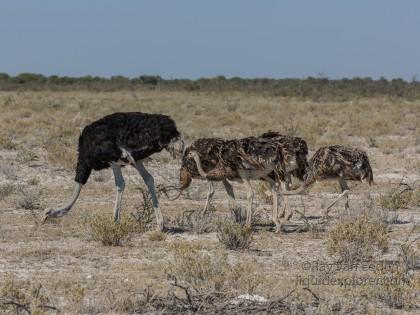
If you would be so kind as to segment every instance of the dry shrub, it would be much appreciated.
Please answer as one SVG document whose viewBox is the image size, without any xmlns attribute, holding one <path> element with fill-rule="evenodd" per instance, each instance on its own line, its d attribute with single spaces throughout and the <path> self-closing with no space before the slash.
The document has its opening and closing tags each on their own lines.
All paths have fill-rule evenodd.
<svg viewBox="0 0 420 315">
<path fill-rule="evenodd" d="M 17 144 L 14 139 L 14 138 L 10 136 L 0 135 L 0 148 L 2 149 L 9 150 L 13 150 L 17 149 Z"/>
<path fill-rule="evenodd" d="M 252 228 L 229 220 L 219 221 L 217 231 L 218 229 L 217 236 L 218 240 L 228 249 L 233 250 L 249 249 L 253 239 Z"/>
<path fill-rule="evenodd" d="M 30 177 L 32 178 L 28 179 L 27 183 L 29 184 L 27 185 L 35 186 L 39 184 L 40 182 L 39 178 L 37 177 Z"/>
<path fill-rule="evenodd" d="M 134 233 L 137 229 L 137 225 L 135 221 L 130 217 L 126 216 L 122 216 L 121 221 L 116 223 L 113 218 L 108 214 L 96 214 L 86 219 L 84 223 L 86 230 L 88 234 L 94 241 L 98 241 L 107 246 L 120 246 L 124 243 L 128 242 L 131 238 Z"/>
<path fill-rule="evenodd" d="M 136 231 L 141 233 L 152 229 L 155 217 L 155 214 L 151 198 L 150 193 L 141 188 L 138 188 L 142 196 L 142 200 L 141 203 L 135 206 L 135 212 L 131 213 L 131 217 L 132 217 L 135 223 L 136 227 Z"/>
<path fill-rule="evenodd" d="M 247 212 L 245 208 L 238 206 L 235 207 L 230 209 L 230 218 L 236 223 L 241 224 L 245 224 L 246 222 Z M 260 209 L 258 210 L 252 211 L 251 218 L 251 222 L 253 225 L 256 224 L 263 224 L 267 222 L 271 222 L 271 217 L 267 215 L 266 211 L 262 210 L 264 209 Z M 272 203 L 272 201 L 269 202 Z"/>
<path fill-rule="evenodd" d="M 149 240 L 152 241 L 165 241 L 167 237 L 167 234 L 163 232 L 159 231 L 150 231 L 147 235 Z"/>
<path fill-rule="evenodd" d="M 416 192 L 410 186 L 406 185 L 400 185 L 398 188 L 387 194 L 379 196 L 379 205 L 384 209 L 395 211 L 400 209 L 407 208 L 416 197 Z"/>
<path fill-rule="evenodd" d="M 408 309 L 416 307 L 418 298 L 420 295 L 420 278 L 419 274 L 411 273 L 407 272 L 401 268 L 394 267 L 396 268 L 386 269 L 380 269 L 375 272 L 375 277 L 381 281 L 381 285 L 379 289 L 377 288 L 372 289 L 371 294 L 376 298 L 385 303 L 390 307 L 399 309 L 403 308 Z"/>
<path fill-rule="evenodd" d="M 50 304 L 50 298 L 46 293 L 42 285 L 37 283 L 33 283 L 30 281 L 18 281 L 14 276 L 8 276 L 0 288 L 0 310 L 5 312 L 2 314 L 30 314 L 39 315 L 48 313 L 49 314 L 58 312 L 57 308 Z"/>
<path fill-rule="evenodd" d="M 24 149 L 20 151 L 17 158 L 17 161 L 24 164 L 27 163 L 35 161 L 39 159 L 39 156 L 34 152 L 30 150 Z"/>
<path fill-rule="evenodd" d="M 22 190 L 19 197 L 16 201 L 16 204 L 18 208 L 22 208 L 27 210 L 31 210 L 38 209 L 41 207 L 40 199 L 39 197 L 40 193 L 27 190 Z"/>
<path fill-rule="evenodd" d="M 214 207 L 210 206 L 210 208 L 205 212 L 201 210 L 191 210 L 185 211 L 180 215 L 175 218 L 174 223 L 181 228 L 186 230 L 191 231 L 197 234 L 209 233 L 214 231 L 216 228 L 217 221 Z"/>
<path fill-rule="evenodd" d="M 319 239 L 321 238 L 321 235 L 326 231 L 325 227 L 326 223 L 322 221 L 311 222 L 304 217 L 302 219 L 304 220 L 304 224 L 302 227 L 298 228 L 297 232 L 308 232 L 311 234 L 312 238 Z"/>
<path fill-rule="evenodd" d="M 375 271 L 375 276 L 381 280 L 381 285 L 380 290 L 376 289 L 370 289 L 370 294 L 381 301 L 385 303 L 390 307 L 399 309 L 403 308 L 408 309 L 417 307 L 418 300 L 420 296 L 420 275 L 417 271 L 420 267 L 420 259 L 418 244 L 416 249 L 416 245 L 417 237 L 410 241 L 409 238 L 415 230 L 415 225 L 404 242 L 399 244 L 399 248 L 400 252 L 398 264 L 391 265 L 391 268 L 381 268 Z"/>
<path fill-rule="evenodd" d="M 255 269 L 254 265 L 241 263 L 232 264 L 228 262 L 226 253 L 218 251 L 211 254 L 201 251 L 199 247 L 191 243 L 185 242 L 176 242 L 170 248 L 174 257 L 168 265 L 165 270 L 168 279 L 172 285 L 185 288 L 191 293 L 204 299 L 211 296 L 218 298 L 232 297 L 242 293 L 253 294 L 262 281 L 255 273 Z"/>
<path fill-rule="evenodd" d="M 4 199 L 10 195 L 16 192 L 17 188 L 14 184 L 8 183 L 5 184 L 0 186 L 0 201 Z"/>
<path fill-rule="evenodd" d="M 246 209 L 245 209 L 241 207 L 233 207 L 235 208 L 231 208 L 230 211 L 231 217 L 234 222 L 240 224 L 245 224 L 246 222 Z"/>
<path fill-rule="evenodd" d="M 372 220 L 367 214 L 364 214 L 355 220 L 340 222 L 329 232 L 327 243 L 327 247 L 330 254 L 334 255 L 338 255 L 343 262 L 352 263 L 356 261 L 360 261 L 369 260 L 377 252 L 385 252 L 388 247 L 388 230 L 386 224 L 382 222 Z"/>
</svg>

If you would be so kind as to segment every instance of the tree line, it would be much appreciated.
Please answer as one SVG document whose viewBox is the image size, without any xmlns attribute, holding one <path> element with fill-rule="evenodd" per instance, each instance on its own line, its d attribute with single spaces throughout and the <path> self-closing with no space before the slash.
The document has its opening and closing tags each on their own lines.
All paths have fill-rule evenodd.
<svg viewBox="0 0 420 315">
<path fill-rule="evenodd" d="M 311 98 L 315 100 L 327 99 L 345 100 L 355 97 L 364 97 L 387 96 L 399 97 L 414 100 L 420 98 L 420 83 L 415 79 L 409 82 L 399 78 L 389 80 L 382 78 L 375 80 L 369 77 L 359 78 L 330 79 L 322 77 L 308 77 L 303 79 L 289 78 L 282 79 L 262 78 L 244 78 L 236 77 L 228 78 L 221 76 L 193 80 L 189 79 L 165 79 L 159 76 L 143 75 L 133 78 L 121 76 L 113 76 L 109 78 L 94 76 L 71 77 L 67 76 L 49 76 L 33 73 L 23 73 L 13 76 L 0 72 L 0 90 L 6 91 L 21 90 L 43 90 L 62 91 L 81 90 L 104 91 L 131 90 L 149 90 L 153 89 L 166 90 L 207 91 L 239 91 L 262 92 L 275 96 Z"/>
</svg>

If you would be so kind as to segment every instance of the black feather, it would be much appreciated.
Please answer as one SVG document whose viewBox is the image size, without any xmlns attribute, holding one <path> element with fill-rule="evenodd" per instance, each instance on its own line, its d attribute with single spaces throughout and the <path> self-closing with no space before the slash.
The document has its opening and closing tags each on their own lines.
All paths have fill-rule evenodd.
<svg viewBox="0 0 420 315">
<path fill-rule="evenodd" d="M 127 112 L 125 113 L 115 113 L 104 117 L 86 126 L 79 137 L 78 158 L 75 181 L 84 184 L 87 182 L 92 169 L 97 170 L 103 169 L 109 167 L 111 162 L 115 162 L 121 159 L 122 152 L 121 147 L 130 152 L 133 157 L 136 161 L 141 160 L 167 147 L 171 140 L 180 136 L 175 123 L 169 116 L 158 114 L 150 114 L 138 112 Z"/>
</svg>

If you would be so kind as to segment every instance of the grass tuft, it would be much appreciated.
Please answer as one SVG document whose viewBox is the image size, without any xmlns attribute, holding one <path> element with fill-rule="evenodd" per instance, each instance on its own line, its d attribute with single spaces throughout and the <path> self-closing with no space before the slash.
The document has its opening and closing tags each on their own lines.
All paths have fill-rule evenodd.
<svg viewBox="0 0 420 315">
<path fill-rule="evenodd" d="M 113 218 L 108 214 L 97 214 L 90 217 L 84 222 L 88 235 L 95 241 L 101 242 L 104 246 L 121 246 L 125 243 L 129 242 L 134 233 L 137 229 L 137 224 L 132 218 L 124 216 L 122 217 L 120 222 L 115 222 Z"/>
<path fill-rule="evenodd" d="M 224 245 L 226 249 L 235 250 L 248 249 L 252 243 L 253 237 L 252 232 L 252 228 L 229 220 L 219 222 L 217 230 L 218 230 L 217 235 L 218 240 Z"/>
<path fill-rule="evenodd" d="M 358 261 L 365 261 L 371 259 L 376 252 L 385 252 L 388 247 L 388 230 L 385 223 L 371 220 L 367 214 L 365 214 L 352 221 L 345 221 L 337 224 L 329 233 L 327 241 L 327 248 L 330 254 L 339 256 L 342 261 L 348 263 L 352 263 Z"/>
</svg>

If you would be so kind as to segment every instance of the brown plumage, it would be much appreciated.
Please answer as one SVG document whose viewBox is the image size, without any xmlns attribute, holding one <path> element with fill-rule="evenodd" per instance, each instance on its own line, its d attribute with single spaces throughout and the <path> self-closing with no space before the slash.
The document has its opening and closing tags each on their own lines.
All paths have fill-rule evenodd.
<svg viewBox="0 0 420 315">
<path fill-rule="evenodd" d="M 308 147 L 306 142 L 302 138 L 298 137 L 282 135 L 277 132 L 270 131 L 261 135 L 262 138 L 269 139 L 277 144 L 281 148 L 283 155 L 286 173 L 284 174 L 284 178 L 280 182 L 284 191 L 289 190 L 291 183 L 291 175 L 303 181 L 303 177 L 308 166 L 307 156 L 308 152 Z M 280 217 L 284 217 L 287 209 L 288 213 L 286 217 L 287 222 L 293 214 L 287 196 L 283 196 L 284 204 Z"/>
<path fill-rule="evenodd" d="M 307 186 L 318 180 L 341 177 L 347 180 L 367 181 L 371 185 L 373 181 L 373 175 L 369 160 L 366 152 L 356 148 L 351 148 L 339 145 L 333 145 L 318 149 L 310 160 L 308 169 L 305 175 L 304 184 Z"/>
<path fill-rule="evenodd" d="M 285 172 L 282 150 L 277 144 L 269 139 L 262 138 L 248 137 L 248 138 L 229 140 L 219 142 L 209 150 L 204 150 L 195 143 L 186 150 L 183 161 L 183 167 L 181 167 L 180 178 L 181 183 L 190 183 L 186 175 L 190 167 L 191 173 L 190 178 L 194 176 L 195 170 L 188 161 L 192 158 L 194 160 L 196 168 L 201 177 L 207 179 L 209 183 L 209 191 L 205 211 L 207 208 L 209 200 L 214 192 L 212 185 L 212 181 L 222 181 L 229 196 L 234 200 L 233 190 L 227 179 L 242 182 L 247 185 L 248 191 L 247 224 L 251 225 L 251 214 L 253 194 L 252 188 L 250 184 L 250 180 L 256 180 L 260 179 L 269 182 L 272 188 L 273 198 L 273 221 L 275 222 L 277 232 L 280 228 L 277 212 L 277 190 L 276 181 L 284 180 Z M 214 161 L 217 161 L 216 165 L 208 171 L 204 168 L 209 168 L 213 165 Z M 185 186 L 181 184 L 181 188 Z"/>
<path fill-rule="evenodd" d="M 275 178 L 279 178 L 280 180 L 284 180 L 284 166 L 283 153 L 278 145 L 269 139 L 250 137 L 247 138 L 228 140 L 221 145 L 218 154 L 219 159 L 217 165 L 207 173 L 206 178 L 212 180 L 221 180 L 222 178 L 226 178 L 234 180 L 238 177 L 238 170 L 255 171 L 268 169 L 272 169 Z"/>
<path fill-rule="evenodd" d="M 180 189 L 183 190 L 187 188 L 190 184 L 192 179 L 198 179 L 202 178 L 199 173 L 195 161 L 188 155 L 192 150 L 197 152 L 200 156 L 202 163 L 203 169 L 207 172 L 214 168 L 217 164 L 219 160 L 219 153 L 221 145 L 226 141 L 220 138 L 202 138 L 193 142 L 190 146 L 186 147 L 184 154 L 182 158 L 182 164 L 180 170 Z"/>
<path fill-rule="evenodd" d="M 373 183 L 373 172 L 366 152 L 356 148 L 352 148 L 339 145 L 333 145 L 318 149 L 310 160 L 304 176 L 304 182 L 301 188 L 284 193 L 285 195 L 300 193 L 308 189 L 317 181 L 328 179 L 338 179 L 340 186 L 342 192 L 337 199 L 332 202 L 327 208 L 325 214 L 328 215 L 329 210 L 337 201 L 343 197 L 346 197 L 345 209 L 348 210 L 348 196 L 349 188 L 345 180 L 352 180 L 366 182 L 370 185 Z"/>
<path fill-rule="evenodd" d="M 281 135 L 281 134 L 277 132 L 270 131 L 261 135 L 261 138 L 266 138 L 276 142 L 282 149 L 286 166 L 286 168 L 290 170 L 293 175 L 303 181 L 303 176 L 308 165 L 307 157 L 308 153 L 308 147 L 306 142 L 302 138 L 298 137 Z M 289 161 L 289 163 L 295 163 L 295 165 L 287 165 Z"/>
<path fill-rule="evenodd" d="M 197 168 L 197 165 L 190 153 L 193 151 L 199 155 L 203 170 L 206 172 L 213 170 L 219 162 L 220 158 L 220 151 L 226 140 L 219 138 L 203 138 L 195 140 L 191 145 L 186 147 L 182 158 L 182 163 L 179 175 L 179 187 L 170 186 L 165 189 L 170 189 L 175 188 L 178 192 L 175 197 L 171 197 L 171 201 L 179 198 L 183 191 L 189 187 L 193 179 L 206 179 L 201 176 Z M 234 200 L 235 199 L 232 186 L 226 179 L 234 180 L 236 178 L 240 178 L 238 174 L 233 173 L 221 178 L 225 188 L 230 198 Z M 212 181 L 216 181 L 216 179 L 208 180 L 208 192 L 204 209 L 204 213 L 209 209 L 210 201 L 214 194 L 214 189 Z"/>
</svg>

